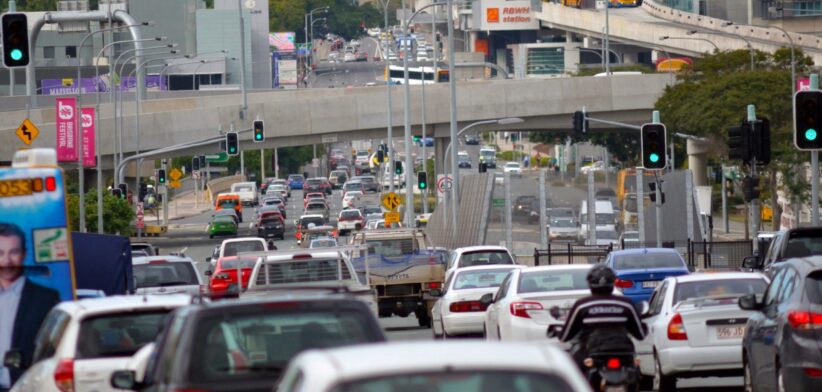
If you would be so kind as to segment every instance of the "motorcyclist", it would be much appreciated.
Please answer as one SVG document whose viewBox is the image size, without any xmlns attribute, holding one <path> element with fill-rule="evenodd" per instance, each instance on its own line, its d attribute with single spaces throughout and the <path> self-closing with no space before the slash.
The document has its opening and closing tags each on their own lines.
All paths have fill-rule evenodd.
<svg viewBox="0 0 822 392">
<path fill-rule="evenodd" d="M 598 264 L 589 271 L 586 278 L 592 295 L 577 300 L 571 309 L 567 318 L 560 338 L 561 342 L 573 342 L 570 352 L 580 369 L 585 369 L 584 362 L 590 353 L 601 352 L 624 352 L 635 353 L 633 344 L 630 335 L 639 340 L 645 339 L 645 328 L 640 320 L 639 313 L 628 298 L 613 295 L 616 276 L 612 269 L 603 264 Z"/>
</svg>

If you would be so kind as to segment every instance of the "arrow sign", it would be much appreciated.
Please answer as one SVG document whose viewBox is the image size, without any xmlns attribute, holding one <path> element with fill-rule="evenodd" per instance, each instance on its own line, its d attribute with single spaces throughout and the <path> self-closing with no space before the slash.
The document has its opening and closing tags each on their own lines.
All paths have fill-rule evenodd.
<svg viewBox="0 0 822 392">
<path fill-rule="evenodd" d="M 402 199 L 394 192 L 390 192 L 382 197 L 382 205 L 388 210 L 394 212 L 402 203 Z"/>
</svg>

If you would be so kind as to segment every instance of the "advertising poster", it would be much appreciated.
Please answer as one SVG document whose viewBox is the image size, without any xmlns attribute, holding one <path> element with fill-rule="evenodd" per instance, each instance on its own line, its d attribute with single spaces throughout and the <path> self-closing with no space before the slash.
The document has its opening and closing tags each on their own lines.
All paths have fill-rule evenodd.
<svg viewBox="0 0 822 392">
<path fill-rule="evenodd" d="M 76 130 L 77 119 L 76 116 L 76 98 L 63 97 L 55 99 L 56 111 L 56 146 L 58 162 L 66 162 L 77 161 Z"/>
<path fill-rule="evenodd" d="M 96 167 L 95 134 L 95 128 L 96 124 L 95 111 L 94 107 L 86 107 L 82 109 L 82 116 L 81 120 L 83 140 L 83 167 Z"/>
</svg>

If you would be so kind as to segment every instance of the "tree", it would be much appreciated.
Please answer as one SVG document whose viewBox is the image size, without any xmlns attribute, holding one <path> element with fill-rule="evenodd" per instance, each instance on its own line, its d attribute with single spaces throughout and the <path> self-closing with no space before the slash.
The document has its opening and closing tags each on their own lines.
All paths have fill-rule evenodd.
<svg viewBox="0 0 822 392">
<path fill-rule="evenodd" d="M 790 196 L 803 200 L 808 200 L 808 185 L 804 176 L 796 176 L 800 168 L 808 159 L 808 154 L 798 154 L 792 143 L 792 105 L 790 71 L 790 49 L 781 48 L 772 54 L 757 51 L 755 71 L 751 71 L 749 51 L 743 50 L 716 53 L 695 60 L 693 66 L 687 67 L 678 76 L 679 83 L 667 88 L 656 104 L 669 133 L 682 132 L 708 138 L 713 146 L 711 153 L 722 161 L 726 161 L 727 151 L 727 127 L 738 124 L 745 118 L 747 104 L 756 105 L 757 116 L 769 118 L 771 126 L 772 163 L 765 169 L 769 184 L 762 197 L 770 197 L 771 205 L 774 209 L 774 227 L 779 220 L 781 213 L 776 202 L 778 189 Z M 799 74 L 806 71 L 812 63 L 810 58 L 799 52 L 797 56 L 797 70 Z"/>
<path fill-rule="evenodd" d="M 103 210 L 104 232 L 108 234 L 118 234 L 126 236 L 130 235 L 133 231 L 131 224 L 135 217 L 135 213 L 126 200 L 117 198 L 108 192 L 104 192 L 103 203 Z M 96 189 L 89 189 L 85 195 L 86 225 L 89 232 L 97 232 L 97 223 L 98 219 L 97 210 L 97 193 Z M 68 196 L 68 206 L 70 227 L 77 232 L 79 226 L 79 195 L 71 193 Z"/>
</svg>

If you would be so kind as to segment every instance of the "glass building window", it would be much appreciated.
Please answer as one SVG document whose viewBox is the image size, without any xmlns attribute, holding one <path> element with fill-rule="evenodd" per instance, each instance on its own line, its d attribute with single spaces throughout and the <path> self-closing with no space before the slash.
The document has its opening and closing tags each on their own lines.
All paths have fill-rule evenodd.
<svg viewBox="0 0 822 392">
<path fill-rule="evenodd" d="M 532 75 L 556 75 L 564 73 L 565 68 L 564 63 L 564 49 L 560 47 L 545 47 L 543 48 L 529 48 L 527 62 L 527 74 Z"/>
<path fill-rule="evenodd" d="M 51 46 L 45 46 L 43 49 L 43 57 L 49 59 L 53 59 L 55 56 L 55 47 Z"/>
<path fill-rule="evenodd" d="M 69 58 L 76 58 L 77 56 L 77 50 L 76 46 L 66 46 L 65 49 L 66 57 Z"/>
</svg>

